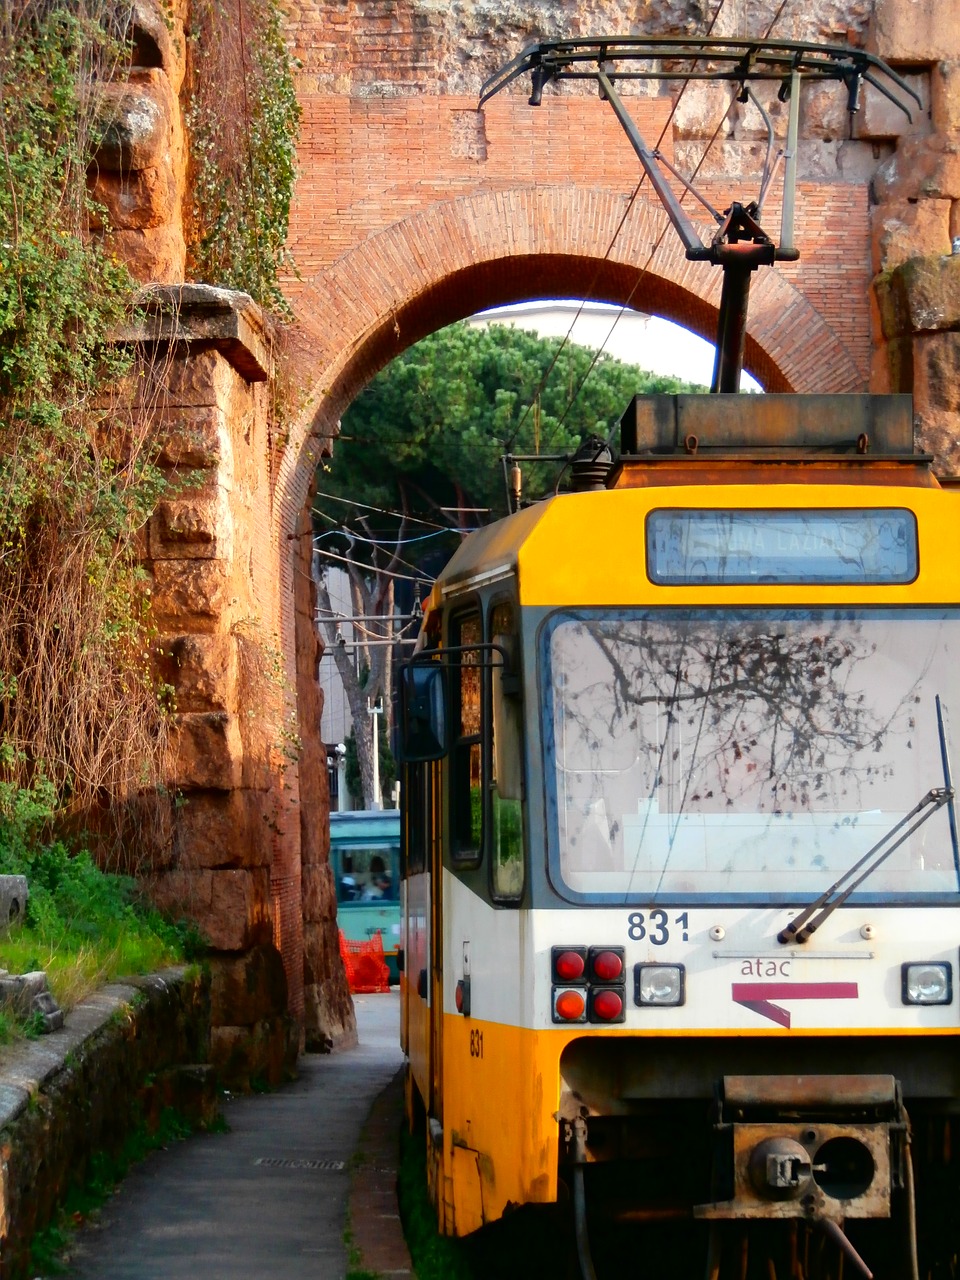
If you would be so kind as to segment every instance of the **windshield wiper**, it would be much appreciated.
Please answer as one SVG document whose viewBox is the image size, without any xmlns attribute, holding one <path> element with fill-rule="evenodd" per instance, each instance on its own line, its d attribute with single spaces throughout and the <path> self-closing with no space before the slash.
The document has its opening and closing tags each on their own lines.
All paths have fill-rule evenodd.
<svg viewBox="0 0 960 1280">
<path fill-rule="evenodd" d="M 952 784 L 938 788 L 933 788 L 852 866 L 846 871 L 817 899 L 807 907 L 777 935 L 780 943 L 805 942 L 824 922 L 877 868 L 939 809 L 953 800 L 955 792 Z M 894 840 L 898 833 L 911 821 L 911 826 Z M 844 889 L 844 883 L 856 876 Z"/>
<path fill-rule="evenodd" d="M 937 721 L 945 789 L 953 791 L 952 773 L 947 740 L 947 710 L 938 693 L 935 697 Z M 960 877 L 960 841 L 958 837 L 956 807 L 951 797 L 948 813 L 955 869 Z"/>
</svg>

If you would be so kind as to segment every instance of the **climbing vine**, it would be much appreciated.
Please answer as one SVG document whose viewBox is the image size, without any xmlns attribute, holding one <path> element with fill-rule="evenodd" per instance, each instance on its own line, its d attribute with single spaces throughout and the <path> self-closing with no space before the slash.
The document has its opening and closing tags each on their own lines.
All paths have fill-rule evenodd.
<svg viewBox="0 0 960 1280">
<path fill-rule="evenodd" d="M 185 118 L 190 135 L 192 201 L 188 221 L 188 269 L 197 279 L 246 291 L 263 305 L 286 315 L 288 310 L 278 280 L 283 271 L 293 269 L 284 248 L 294 181 L 300 110 L 295 94 L 290 57 L 283 37 L 282 12 L 276 0 L 198 0 L 192 5 L 188 40 L 188 106 Z"/>
<path fill-rule="evenodd" d="M 134 0 L 7 0 L 0 8 L 0 783 L 0 818 L 7 800 L 39 786 L 52 788 L 57 812 L 83 816 L 118 803 L 136 808 L 145 794 L 155 794 L 163 742 L 163 718 L 148 664 L 149 639 L 137 539 L 163 488 L 162 474 L 153 462 L 148 410 L 135 388 L 150 385 L 134 351 L 110 340 L 128 313 L 133 287 L 128 271 L 87 230 L 103 221 L 88 195 L 87 173 L 109 121 L 101 89 L 123 68 Z"/>
</svg>

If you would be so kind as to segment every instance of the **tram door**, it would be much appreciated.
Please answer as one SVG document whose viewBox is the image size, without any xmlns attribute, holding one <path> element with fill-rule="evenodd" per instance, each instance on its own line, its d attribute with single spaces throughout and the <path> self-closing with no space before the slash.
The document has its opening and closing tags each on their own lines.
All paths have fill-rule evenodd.
<svg viewBox="0 0 960 1280">
<path fill-rule="evenodd" d="M 440 767 L 435 765 L 430 770 L 428 785 L 429 821 L 430 919 L 428 946 L 430 970 L 430 1098 L 427 1114 L 442 1124 L 442 1090 L 441 1086 L 443 1027 L 443 870 L 440 801 Z"/>
<path fill-rule="evenodd" d="M 435 970 L 434 939 L 440 939 L 439 864 L 437 807 L 439 766 L 435 763 L 416 763 L 404 766 L 402 782 L 402 873 L 404 881 L 404 961 L 401 1039 L 428 1114 L 433 1114 L 439 1076 L 435 1060 L 439 1033 L 435 1026 L 436 1004 L 441 974 Z"/>
</svg>

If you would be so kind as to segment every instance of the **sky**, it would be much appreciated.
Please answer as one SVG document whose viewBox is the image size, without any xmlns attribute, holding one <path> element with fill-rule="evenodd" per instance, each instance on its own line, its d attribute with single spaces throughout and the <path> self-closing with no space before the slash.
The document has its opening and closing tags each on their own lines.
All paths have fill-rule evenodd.
<svg viewBox="0 0 960 1280">
<path fill-rule="evenodd" d="M 669 375 L 709 386 L 713 375 L 715 345 L 667 320 L 629 310 L 610 304 L 566 299 L 520 303 L 479 313 L 468 320 L 469 324 L 507 323 L 537 332 L 541 337 L 564 337 L 573 328 L 570 339 L 584 346 L 603 350 L 616 358 L 653 372 Z M 760 385 L 745 372 L 741 389 L 760 390 Z"/>
</svg>

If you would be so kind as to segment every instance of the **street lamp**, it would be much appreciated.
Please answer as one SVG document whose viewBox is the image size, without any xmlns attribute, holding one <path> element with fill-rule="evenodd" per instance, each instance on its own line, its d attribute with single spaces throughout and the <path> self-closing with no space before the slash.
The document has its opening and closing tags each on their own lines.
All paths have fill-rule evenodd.
<svg viewBox="0 0 960 1280">
<path fill-rule="evenodd" d="M 382 699 L 378 698 L 374 703 L 367 699 L 367 712 L 372 718 L 373 760 L 373 790 L 372 809 L 377 810 L 382 809 L 382 802 L 380 794 L 379 755 L 379 723 L 377 718 L 383 714 Z"/>
</svg>

